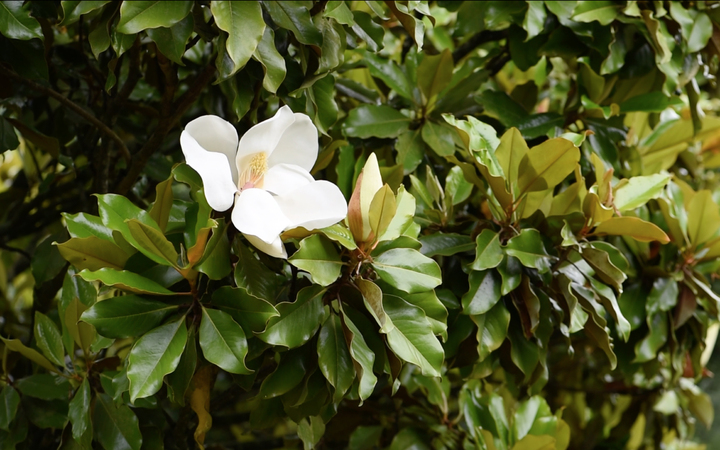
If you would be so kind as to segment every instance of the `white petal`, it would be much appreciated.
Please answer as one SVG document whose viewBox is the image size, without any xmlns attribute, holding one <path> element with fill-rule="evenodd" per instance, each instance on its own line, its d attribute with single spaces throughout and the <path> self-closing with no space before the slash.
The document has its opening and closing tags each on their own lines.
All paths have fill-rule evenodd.
<svg viewBox="0 0 720 450">
<path fill-rule="evenodd" d="M 224 154 L 227 158 L 231 169 L 233 180 L 237 185 L 237 170 L 235 161 L 238 145 L 238 137 L 235 128 L 228 122 L 218 116 L 210 115 L 206 115 L 198 118 L 190 122 L 186 125 L 185 129 L 197 142 L 201 147 L 210 152 L 216 152 Z"/>
<path fill-rule="evenodd" d="M 236 201 L 232 214 L 232 221 L 236 228 L 243 233 L 255 236 L 269 244 L 273 242 L 291 223 L 281 210 L 277 203 L 275 198 L 269 193 L 261 189 L 250 188 L 242 191 Z"/>
<path fill-rule="evenodd" d="M 287 259 L 287 253 L 282 242 L 281 238 L 278 236 L 273 242 L 269 244 L 254 236 L 248 234 L 244 234 L 247 240 L 257 249 L 273 257 Z"/>
<path fill-rule="evenodd" d="M 284 131 L 280 139 L 272 152 L 268 158 L 268 165 L 271 167 L 279 163 L 293 164 L 301 167 L 309 172 L 314 165 L 318 154 L 318 132 L 311 120 L 307 115 L 299 113 L 294 113 L 295 121 L 288 127 Z"/>
<path fill-rule="evenodd" d="M 198 172 L 203 181 L 205 195 L 209 205 L 216 211 L 225 211 L 232 206 L 237 188 L 232 178 L 231 167 L 225 154 L 221 153 L 208 151 L 199 144 L 188 131 L 183 131 L 180 138 L 181 147 L 188 165 Z"/>
<path fill-rule="evenodd" d="M 284 164 L 279 164 L 269 168 L 268 172 L 265 174 L 262 188 L 276 195 L 280 196 L 293 191 L 311 182 L 315 181 L 311 174 L 304 169 L 296 165 Z"/>
<path fill-rule="evenodd" d="M 294 123 L 296 117 L 288 106 L 284 106 L 271 118 L 263 121 L 249 129 L 240 139 L 237 150 L 236 165 L 241 173 L 245 169 L 253 155 L 264 151 L 268 156 L 275 148 L 283 135 L 284 131 Z"/>
<path fill-rule="evenodd" d="M 337 186 L 327 181 L 322 180 L 310 183 L 290 193 L 276 198 L 277 203 L 285 216 L 289 219 L 292 224 L 290 228 L 301 226 L 309 230 L 327 227 L 336 223 L 345 218 L 347 214 L 347 206 L 345 198 Z"/>
</svg>

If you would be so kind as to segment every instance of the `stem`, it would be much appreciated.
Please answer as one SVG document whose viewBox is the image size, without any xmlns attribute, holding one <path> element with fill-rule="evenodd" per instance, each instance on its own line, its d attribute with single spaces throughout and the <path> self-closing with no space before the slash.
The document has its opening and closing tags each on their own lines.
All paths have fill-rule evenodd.
<svg viewBox="0 0 720 450">
<path fill-rule="evenodd" d="M 115 132 L 94 116 L 76 103 L 54 90 L 43 86 L 33 81 L 24 78 L 12 71 L 0 66 L 0 72 L 12 79 L 26 85 L 32 89 L 42 93 L 55 99 L 89 122 L 114 142 L 115 142 L 122 155 L 126 161 L 130 162 L 132 158 L 128 149 L 120 137 Z"/>
</svg>

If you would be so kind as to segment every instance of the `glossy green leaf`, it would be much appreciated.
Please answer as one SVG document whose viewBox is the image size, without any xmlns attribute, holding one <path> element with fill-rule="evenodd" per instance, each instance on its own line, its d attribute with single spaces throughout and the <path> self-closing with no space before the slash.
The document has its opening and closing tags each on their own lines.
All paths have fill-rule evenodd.
<svg viewBox="0 0 720 450">
<path fill-rule="evenodd" d="M 278 281 L 278 277 L 268 267 L 261 263 L 247 247 L 238 243 L 236 253 L 239 257 L 239 260 L 235 266 L 234 277 L 237 286 L 246 289 L 248 293 L 264 300 L 274 303 Z"/>
<path fill-rule="evenodd" d="M 621 212 L 631 210 L 643 205 L 648 201 L 659 197 L 670 179 L 670 174 L 656 174 L 654 175 L 632 177 L 624 183 L 619 183 L 613 190 L 613 202 L 616 209 Z"/>
<path fill-rule="evenodd" d="M 260 387 L 260 394 L 264 399 L 277 397 L 290 391 L 302 381 L 308 368 L 308 364 L 307 355 L 302 348 L 297 350 L 292 350 L 282 354 L 277 369 L 271 374 L 264 379 Z"/>
<path fill-rule="evenodd" d="M 98 302 L 82 313 L 81 320 L 94 326 L 101 335 L 111 338 L 123 338 L 140 336 L 159 325 L 166 317 L 178 309 L 177 306 L 147 299 L 134 295 L 123 295 L 125 296 L 114 297 Z"/>
<path fill-rule="evenodd" d="M 26 358 L 34 362 L 49 371 L 59 373 L 58 369 L 45 357 L 35 350 L 25 346 L 19 339 L 8 339 L 1 337 L 0 338 L 7 348 L 9 350 L 18 352 Z"/>
<path fill-rule="evenodd" d="M 406 191 L 402 183 L 397 191 L 396 200 L 396 209 L 395 214 L 383 234 L 377 239 L 380 241 L 394 240 L 402 235 L 414 224 L 413 220 L 416 208 L 416 201 L 412 194 Z"/>
<path fill-rule="evenodd" d="M 330 384 L 335 388 L 334 400 L 339 401 L 352 384 L 355 378 L 353 363 L 347 343 L 344 334 L 344 332 L 339 315 L 331 314 L 320 329 L 317 343 L 318 365 L 321 371 Z"/>
<path fill-rule="evenodd" d="M 135 273 L 123 270 L 119 271 L 107 268 L 105 268 L 95 271 L 90 271 L 86 269 L 78 274 L 87 281 L 100 281 L 106 285 L 113 286 L 126 291 L 139 294 L 164 295 L 172 295 L 176 294 L 149 279 Z"/>
<path fill-rule="evenodd" d="M 170 266 L 176 266 L 178 255 L 172 243 L 164 236 L 162 232 L 135 219 L 131 219 L 126 222 L 130 233 L 138 244 L 137 248 L 144 254 L 157 263 Z"/>
<path fill-rule="evenodd" d="M 450 200 L 451 204 L 454 206 L 463 202 L 469 198 L 473 189 L 473 184 L 467 181 L 464 176 L 462 169 L 457 166 L 453 166 L 450 170 L 445 181 L 445 197 Z"/>
<path fill-rule="evenodd" d="M 264 3 L 273 21 L 279 26 L 291 31 L 300 43 L 321 47 L 323 43 L 323 36 L 313 23 L 308 10 L 303 2 L 295 1 L 269 1 Z"/>
<path fill-rule="evenodd" d="M 78 21 L 81 16 L 98 9 L 111 2 L 109 0 L 101 1 L 89 1 L 62 1 L 61 4 L 63 12 L 63 18 L 60 24 L 66 26 Z"/>
<path fill-rule="evenodd" d="M 262 64 L 265 71 L 263 79 L 263 88 L 272 93 L 275 93 L 285 79 L 287 71 L 285 61 L 275 47 L 274 38 L 274 33 L 271 28 L 266 27 L 253 55 L 256 60 Z"/>
<path fill-rule="evenodd" d="M 129 256 L 114 243 L 94 236 L 89 236 L 82 238 L 72 238 L 61 244 L 56 244 L 59 252 L 66 260 L 72 264 L 79 270 L 87 269 L 93 271 L 101 269 L 105 267 L 122 271 Z"/>
<path fill-rule="evenodd" d="M 92 429 L 92 425 L 90 411 L 90 407 L 92 399 L 92 395 L 89 382 L 86 377 L 78 388 L 69 404 L 68 417 L 72 425 L 72 433 L 73 437 L 76 441 L 80 442 L 83 436 L 87 430 Z"/>
<path fill-rule="evenodd" d="M 373 20 L 372 16 L 364 11 L 354 10 L 352 13 L 354 24 L 352 28 L 353 33 L 366 43 L 369 50 L 376 52 L 383 49 L 385 32 L 384 28 Z"/>
<path fill-rule="evenodd" d="M 327 286 L 334 282 L 340 275 L 343 263 L 335 247 L 330 240 L 319 234 L 315 234 L 303 239 L 300 243 L 300 249 L 287 260 L 296 267 L 310 273 L 313 282 L 323 286 Z"/>
<path fill-rule="evenodd" d="M 564 180 L 566 176 L 573 172 L 580 158 L 579 149 L 570 141 L 560 138 L 554 138 L 530 149 L 520 162 L 518 169 L 518 188 L 517 197 L 527 192 L 542 191 L 552 188 Z"/>
<path fill-rule="evenodd" d="M 688 36 L 686 36 L 688 53 L 692 53 L 700 51 L 707 45 L 709 40 L 713 33 L 713 23 L 707 14 L 701 11 L 694 19 Z"/>
<path fill-rule="evenodd" d="M 511 348 L 510 355 L 513 362 L 524 375 L 526 380 L 531 376 L 536 367 L 539 362 L 539 347 L 535 342 L 528 339 L 519 327 L 508 327 L 508 331 L 507 336 L 511 344 Z"/>
<path fill-rule="evenodd" d="M 584 247 L 582 250 L 582 255 L 586 262 L 594 269 L 596 274 L 603 282 L 612 286 L 620 293 L 622 290 L 622 284 L 627 278 L 626 274 L 612 263 L 609 256 L 605 251 L 596 249 L 591 247 Z"/>
<path fill-rule="evenodd" d="M 185 18 L 189 13 L 193 2 L 189 1 L 138 1 L 126 2 L 121 5 L 120 12 L 120 20 L 117 25 L 117 31 L 126 34 L 135 34 L 146 29 L 162 27 L 170 27 Z"/>
<path fill-rule="evenodd" d="M 661 112 L 667 108 L 672 106 L 676 106 L 684 104 L 681 99 L 674 97 L 667 98 L 662 92 L 649 92 L 631 98 L 620 104 L 621 113 L 638 112 L 636 111 L 647 112 Z"/>
<path fill-rule="evenodd" d="M 24 5 L 22 1 L 4 1 L 0 3 L 0 33 L 11 39 L 26 40 L 36 38 L 43 39 L 42 31 L 39 22 L 29 14 L 31 9 L 29 4 Z"/>
<path fill-rule="evenodd" d="M 473 270 L 478 271 L 485 270 L 496 267 L 502 262 L 504 255 L 500 242 L 498 234 L 490 229 L 485 228 L 476 238 L 476 257 L 471 266 Z"/>
<path fill-rule="evenodd" d="M 476 245 L 467 235 L 452 233 L 446 233 L 439 232 L 429 235 L 422 235 L 418 238 L 422 245 L 419 252 L 428 257 L 439 256 L 451 256 L 458 253 L 467 252 L 474 249 Z"/>
<path fill-rule="evenodd" d="M 407 99 L 413 99 L 413 87 L 407 76 L 397 64 L 394 60 L 383 58 L 374 53 L 366 52 L 362 54 L 363 60 L 372 76 L 381 80 L 398 94 Z"/>
<path fill-rule="evenodd" d="M 93 421 L 95 434 L 95 437 L 105 450 L 140 450 L 142 443 L 142 436 L 140 431 L 138 419 L 133 411 L 129 407 L 124 404 L 117 405 L 109 395 L 105 394 L 98 394 L 96 398 Z"/>
<path fill-rule="evenodd" d="M 447 49 L 437 55 L 433 55 L 425 54 L 417 70 L 418 85 L 426 100 L 426 103 L 436 96 L 447 87 L 451 80 L 454 66 L 451 52 Z"/>
<path fill-rule="evenodd" d="M 178 364 L 187 340 L 187 329 L 184 316 L 179 320 L 165 324 L 147 333 L 135 343 L 128 356 L 128 364 L 127 375 L 130 385 L 130 397 L 132 402 L 139 398 L 149 397 L 154 394 L 161 388 L 164 376 L 174 371 Z"/>
<path fill-rule="evenodd" d="M 516 236 L 508 240 L 505 250 L 507 255 L 515 257 L 526 267 L 538 269 L 540 273 L 550 270 L 551 258 L 545 249 L 540 232 L 534 229 L 524 229 Z"/>
<path fill-rule="evenodd" d="M 383 299 L 383 304 L 387 314 L 394 326 L 387 334 L 388 345 L 399 358 L 405 361 L 419 366 L 423 374 L 427 376 L 439 376 L 444 357 L 444 352 L 438 340 L 433 334 L 429 323 L 422 309 L 411 304 L 396 296 L 386 294 Z"/>
<path fill-rule="evenodd" d="M 366 307 L 378 324 L 382 333 L 388 333 L 394 326 L 391 319 L 387 314 L 384 307 L 383 298 L 383 292 L 374 282 L 359 278 L 354 281 L 356 285 L 362 294 L 364 303 Z"/>
<path fill-rule="evenodd" d="M 14 388 L 8 384 L 0 392 L 0 429 L 8 431 L 10 424 L 15 418 L 20 401 L 20 396 Z"/>
<path fill-rule="evenodd" d="M 522 277 L 522 267 L 519 260 L 516 257 L 508 256 L 503 259 L 500 265 L 498 265 L 497 269 L 501 276 L 502 281 L 501 288 L 501 294 L 505 295 L 517 288 L 520 284 Z"/>
<path fill-rule="evenodd" d="M 646 308 L 648 316 L 650 315 L 671 310 L 678 303 L 679 293 L 678 282 L 671 278 L 658 278 L 653 283 L 652 289 L 647 297 Z"/>
<path fill-rule="evenodd" d="M 231 373 L 244 374 L 253 373 L 245 365 L 245 359 L 248 349 L 244 331 L 230 315 L 220 310 L 209 309 L 203 308 L 203 314 L 199 330 L 199 342 L 205 357 L 208 361 Z"/>
<path fill-rule="evenodd" d="M 45 400 L 60 400 L 67 401 L 72 389 L 70 384 L 67 379 L 50 374 L 44 373 L 38 373 L 15 381 L 14 386 L 22 395 Z"/>
<path fill-rule="evenodd" d="M 665 344 L 668 336 L 668 319 L 667 315 L 663 313 L 659 313 L 652 316 L 648 317 L 648 323 L 649 331 L 647 335 L 635 345 L 635 356 L 633 363 L 640 363 L 655 360 L 659 349 Z"/>
<path fill-rule="evenodd" d="M 720 224 L 720 211 L 709 190 L 699 190 L 692 198 L 687 206 L 688 224 L 688 236 L 692 245 L 696 247 L 716 237 L 719 233 L 718 224 Z"/>
<path fill-rule="evenodd" d="M 84 213 L 71 214 L 63 213 L 68 231 L 73 238 L 85 238 L 94 236 L 107 241 L 114 242 L 113 240 L 112 231 L 104 225 L 99 217 Z"/>
<path fill-rule="evenodd" d="M 229 239 L 227 235 L 227 226 L 223 218 L 219 218 L 216 225 L 211 228 L 212 234 L 205 247 L 201 258 L 195 266 L 195 269 L 208 276 L 212 280 L 219 280 L 229 275 L 232 270 L 230 263 L 230 246 Z"/>
<path fill-rule="evenodd" d="M 342 320 L 346 330 L 346 339 L 348 343 L 349 350 L 359 382 L 358 394 L 362 402 L 371 395 L 377 382 L 377 378 L 373 372 L 373 368 L 376 357 L 366 342 L 360 330 L 343 311 Z"/>
<path fill-rule="evenodd" d="M 326 237 L 338 243 L 344 247 L 349 250 L 354 250 L 357 246 L 351 233 L 349 229 L 342 223 L 338 223 L 329 227 L 324 228 L 320 230 Z"/>
<path fill-rule="evenodd" d="M 456 150 L 455 139 L 457 139 L 457 134 L 455 130 L 444 124 L 437 124 L 428 120 L 421 128 L 422 138 L 425 143 L 439 156 L 444 157 L 454 154 Z"/>
<path fill-rule="evenodd" d="M 179 362 L 175 371 L 166 376 L 166 381 L 169 400 L 184 407 L 186 393 L 189 388 L 195 372 L 197 364 L 197 353 L 196 334 L 194 328 L 190 328 L 187 341 Z"/>
<path fill-rule="evenodd" d="M 191 14 L 182 20 L 169 28 L 162 27 L 145 30 L 149 38 L 153 40 L 162 54 L 166 56 L 171 61 L 182 66 L 185 65 L 182 60 L 188 40 L 192 34 L 194 22 Z M 162 223 L 162 215 L 155 217 L 151 209 L 150 214 L 164 232 L 165 227 Z M 172 196 L 166 193 L 172 183 L 167 182 L 168 184 L 163 187 L 163 194 L 172 198 Z M 164 183 L 166 182 L 158 183 L 158 189 Z M 159 197 L 155 197 L 155 203 L 156 205 Z M 163 215 L 165 210 L 159 210 L 158 212 L 162 211 Z M 155 191 L 160 195 L 160 190 Z M 155 204 L 152 208 L 155 209 Z"/>
<path fill-rule="evenodd" d="M 658 227 L 652 223 L 644 221 L 636 217 L 631 217 L 614 217 L 599 224 L 595 229 L 593 234 L 598 235 L 612 235 L 627 236 L 641 242 L 648 242 L 657 241 L 664 244 L 670 241 L 669 237 Z"/>
<path fill-rule="evenodd" d="M 91 345 L 96 338 L 96 330 L 89 324 L 80 322 L 83 312 L 89 308 L 77 298 L 73 298 L 68 305 L 65 311 L 64 321 L 66 329 L 77 346 L 86 354 L 88 353 Z"/>
<path fill-rule="evenodd" d="M 588 22 L 597 21 L 604 25 L 609 25 L 618 15 L 620 6 L 612 1 L 594 1 L 592 2 L 578 2 L 578 3 L 573 12 L 573 20 L 580 22 Z"/>
<path fill-rule="evenodd" d="M 262 16 L 262 9 L 260 3 L 254 2 L 214 1 L 209 5 L 218 27 L 229 34 L 226 43 L 226 49 L 234 64 L 234 69 L 227 75 L 232 75 L 244 66 L 256 50 L 265 30 L 265 23 Z"/>
<path fill-rule="evenodd" d="M 343 132 L 346 136 L 353 137 L 367 138 L 371 137 L 388 138 L 395 138 L 407 130 L 412 120 L 395 109 L 384 105 L 362 105 L 350 111 L 347 119 L 343 124 Z"/>
<path fill-rule="evenodd" d="M 527 144 L 520 131 L 516 128 L 511 128 L 504 133 L 497 148 L 495 153 L 498 160 L 508 181 L 509 186 L 516 184 L 518 179 L 518 169 L 521 161 L 529 151 Z"/>
<path fill-rule="evenodd" d="M 36 343 L 38 347 L 46 357 L 56 365 L 61 366 L 65 366 L 64 353 L 61 335 L 54 322 L 46 316 L 38 311 L 35 311 L 35 325 L 34 334 Z"/>
<path fill-rule="evenodd" d="M 279 317 L 279 314 L 275 307 L 270 303 L 249 293 L 246 289 L 240 288 L 236 289 L 228 286 L 222 286 L 213 293 L 212 300 L 212 304 L 229 314 L 241 325 L 247 334 L 261 332 L 265 330 L 268 320 L 273 317 Z"/>
<path fill-rule="evenodd" d="M 277 304 L 276 308 L 280 315 L 270 319 L 264 332 L 258 335 L 261 340 L 272 345 L 281 345 L 292 349 L 300 346 L 309 340 L 317 331 L 325 316 L 322 298 L 325 291 L 321 286 L 313 285 L 299 291 L 296 301 L 292 303 L 284 302 Z"/>
<path fill-rule="evenodd" d="M 502 280 L 496 271 L 492 270 L 485 270 L 480 272 L 476 271 L 471 272 L 469 278 L 469 290 L 461 299 L 464 314 L 475 315 L 483 314 L 490 310 L 501 299 L 501 290 Z"/>
<path fill-rule="evenodd" d="M 434 288 L 442 282 L 440 269 L 436 262 L 415 250 L 406 248 L 397 248 L 386 251 L 373 259 L 372 266 L 382 280 L 409 294 L 426 291 Z"/>
</svg>

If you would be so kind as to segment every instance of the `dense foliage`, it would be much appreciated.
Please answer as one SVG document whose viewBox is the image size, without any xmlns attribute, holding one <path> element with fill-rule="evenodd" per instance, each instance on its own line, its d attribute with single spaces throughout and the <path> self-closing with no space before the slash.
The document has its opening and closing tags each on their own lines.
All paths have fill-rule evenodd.
<svg viewBox="0 0 720 450">
<path fill-rule="evenodd" d="M 2 449 L 348 448 L 533 450 L 570 448 L 691 449 L 695 428 L 713 423 L 710 399 L 699 387 L 718 329 L 720 250 L 720 122 L 716 80 L 720 51 L 720 5 L 713 2 L 621 1 L 351 1 L 132 1 L 2 1 L 0 11 L 0 281 L 2 353 L 0 443 Z M 331 226 L 289 220 L 272 251 L 237 222 L 253 215 L 230 189 L 235 208 L 214 212 L 206 174 L 179 139 L 183 128 L 195 118 L 214 114 L 232 123 L 241 139 L 256 125 L 289 110 L 307 115 L 318 131 L 319 152 L 303 176 L 334 183 L 347 201 L 347 218 Z M 261 178 L 268 171 L 265 156 L 244 166 Z M 282 145 L 315 146 L 298 132 Z M 310 194 L 297 200 L 309 215 L 314 213 Z"/>
</svg>

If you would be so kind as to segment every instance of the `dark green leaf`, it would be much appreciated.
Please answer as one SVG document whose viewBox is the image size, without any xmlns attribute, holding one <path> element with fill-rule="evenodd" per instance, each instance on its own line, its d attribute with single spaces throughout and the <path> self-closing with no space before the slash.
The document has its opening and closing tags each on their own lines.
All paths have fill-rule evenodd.
<svg viewBox="0 0 720 450">
<path fill-rule="evenodd" d="M 4 118 L 0 118 L 0 153 L 2 153 L 9 150 L 13 150 L 17 149 L 19 145 L 19 141 L 13 125 Z"/>
<path fill-rule="evenodd" d="M 86 269 L 78 274 L 87 281 L 100 281 L 109 286 L 113 286 L 126 291 L 141 294 L 164 295 L 172 295 L 176 294 L 149 279 L 135 273 L 123 270 L 119 271 L 107 268 L 104 268 L 97 271 L 90 271 Z"/>
<path fill-rule="evenodd" d="M 0 33 L 11 39 L 26 40 L 36 38 L 43 39 L 43 34 L 39 22 L 34 18 L 30 16 L 30 5 L 26 4 L 22 1 L 4 1 L 0 3 Z"/>
<path fill-rule="evenodd" d="M 164 27 L 168 28 L 180 21 L 188 15 L 193 3 L 192 1 L 140 1 L 124 2 L 120 8 L 120 20 L 117 25 L 117 31 L 126 34 L 135 34 L 146 29 L 153 28 Z"/>
<path fill-rule="evenodd" d="M 386 312 L 394 326 L 387 334 L 388 345 L 399 358 L 405 361 L 419 366 L 423 374 L 427 376 L 439 376 L 444 357 L 444 352 L 438 340 L 433 334 L 429 323 L 422 309 L 413 305 L 394 295 L 384 295 L 383 304 Z"/>
<path fill-rule="evenodd" d="M 477 271 L 490 269 L 498 266 L 503 261 L 504 255 L 502 247 L 497 233 L 489 229 L 485 229 L 476 237 L 476 257 L 472 264 L 472 269 Z"/>
<path fill-rule="evenodd" d="M 260 3 L 252 2 L 213 1 L 210 5 L 212 13 L 218 27 L 228 33 L 226 44 L 226 49 L 235 66 L 227 76 L 234 74 L 244 66 L 256 50 L 265 30 L 265 23 L 263 19 Z"/>
<path fill-rule="evenodd" d="M 285 61 L 275 47 L 274 38 L 274 33 L 271 28 L 266 27 L 262 37 L 253 55 L 255 59 L 263 65 L 265 72 L 263 80 L 263 88 L 272 93 L 275 93 L 285 79 L 287 71 Z"/>
<path fill-rule="evenodd" d="M 38 311 L 35 311 L 35 340 L 38 347 L 47 358 L 58 366 L 65 366 L 64 353 L 61 335 L 54 322 L 46 316 Z"/>
<path fill-rule="evenodd" d="M 212 298 L 212 304 L 218 307 L 232 316 L 243 328 L 248 336 L 252 333 L 259 333 L 265 330 L 268 320 L 273 317 L 279 317 L 279 313 L 274 306 L 266 301 L 251 294 L 244 288 L 234 288 L 227 286 L 223 286 L 214 292 Z"/>
<path fill-rule="evenodd" d="M 90 413 L 90 407 L 92 396 L 89 382 L 86 377 L 75 393 L 73 398 L 69 404 L 68 418 L 72 424 L 72 433 L 73 437 L 76 441 L 80 442 L 86 431 L 92 428 Z"/>
<path fill-rule="evenodd" d="M 164 27 L 160 27 L 146 30 L 147 34 L 156 44 L 159 51 L 169 59 L 179 65 L 184 65 L 182 58 L 185 53 L 187 43 L 193 31 L 193 27 L 194 23 L 192 15 L 188 15 L 182 20 L 168 28 Z M 158 218 L 154 217 L 163 230 L 164 228 Z"/>
<path fill-rule="evenodd" d="M 244 331 L 231 316 L 223 311 L 203 308 L 203 315 L 199 330 L 199 343 L 205 357 L 208 361 L 231 373 L 244 374 L 253 373 L 245 365 L 245 359 L 248 349 Z"/>
<path fill-rule="evenodd" d="M 428 235 L 420 235 L 419 240 L 422 244 L 420 251 L 424 256 L 431 257 L 440 255 L 443 256 L 451 256 L 458 253 L 470 251 L 475 248 L 475 244 L 467 235 L 452 233 L 445 233 L 439 232 Z"/>
<path fill-rule="evenodd" d="M 347 119 L 343 124 L 343 131 L 345 135 L 352 137 L 369 138 L 369 137 L 394 138 L 406 131 L 412 120 L 395 109 L 384 105 L 362 105 L 350 111 Z"/>
<path fill-rule="evenodd" d="M 116 405 L 112 398 L 105 394 L 98 394 L 95 404 L 93 421 L 95 434 L 95 437 L 105 450 L 140 450 L 142 443 L 142 436 L 139 427 L 138 419 L 131 409 L 124 404 Z"/>
<path fill-rule="evenodd" d="M 314 283 L 327 286 L 334 282 L 340 275 L 341 270 L 344 264 L 341 260 L 340 256 L 331 241 L 323 236 L 318 234 L 314 234 L 300 241 L 300 249 L 287 260 L 299 269 L 309 272 Z"/>
<path fill-rule="evenodd" d="M 296 301 L 292 303 L 283 302 L 276 305 L 279 316 L 270 318 L 266 330 L 257 336 L 263 341 L 272 345 L 281 345 L 290 348 L 298 347 L 306 342 L 313 336 L 324 319 L 325 313 L 323 307 L 322 297 L 326 291 L 320 286 L 314 285 L 303 289 L 298 293 Z"/>
<path fill-rule="evenodd" d="M 124 295 L 126 296 L 113 297 L 96 303 L 82 314 L 81 320 L 94 326 L 101 335 L 111 338 L 123 338 L 140 336 L 159 325 L 168 315 L 177 310 L 177 306 L 145 299 L 135 295 Z"/>
<path fill-rule="evenodd" d="M 196 335 L 193 327 L 188 334 L 188 339 L 177 367 L 175 371 L 166 376 L 166 380 L 168 393 L 168 397 L 174 402 L 182 406 L 185 406 L 185 396 L 196 370 L 197 360 L 197 352 Z"/>
<path fill-rule="evenodd" d="M 180 320 L 168 323 L 146 334 L 136 342 L 129 354 L 127 374 L 130 384 L 130 396 L 132 403 L 138 398 L 150 397 L 159 390 L 162 385 L 164 376 L 174 371 L 178 364 L 187 340 L 187 329 L 184 315 Z"/>
<path fill-rule="evenodd" d="M 372 266 L 380 277 L 384 281 L 407 293 L 414 293 L 426 291 L 437 287 L 442 281 L 440 269 L 436 262 L 415 250 L 406 248 L 397 248 L 386 251 L 374 258 Z"/>
<path fill-rule="evenodd" d="M 463 313 L 473 316 L 486 313 L 500 300 L 502 280 L 496 271 L 492 270 L 485 270 L 480 272 L 476 271 L 471 272 L 469 278 L 469 290 L 462 298 Z"/>
<path fill-rule="evenodd" d="M 20 402 L 20 397 L 16 390 L 11 385 L 6 385 L 0 392 L 0 429 L 8 431 L 10 424 L 14 419 Z"/>
<path fill-rule="evenodd" d="M 544 247 L 541 235 L 536 229 L 524 229 L 516 236 L 508 240 L 505 250 L 508 255 L 515 257 L 525 266 L 537 269 L 542 273 L 550 269 L 551 258 Z"/>
<path fill-rule="evenodd" d="M 313 23 L 308 10 L 302 2 L 298 1 L 268 1 L 263 3 L 267 9 L 273 21 L 279 26 L 291 31 L 295 36 L 298 41 L 304 44 L 322 47 L 323 41 L 323 36 Z"/>
<path fill-rule="evenodd" d="M 342 325 L 339 316 L 335 314 L 331 314 L 320 329 L 317 343 L 318 365 L 323 374 L 328 381 L 335 389 L 334 400 L 338 401 L 342 399 L 345 393 L 351 386 L 355 378 L 353 363 L 348 346 L 346 342 Z"/>
</svg>

